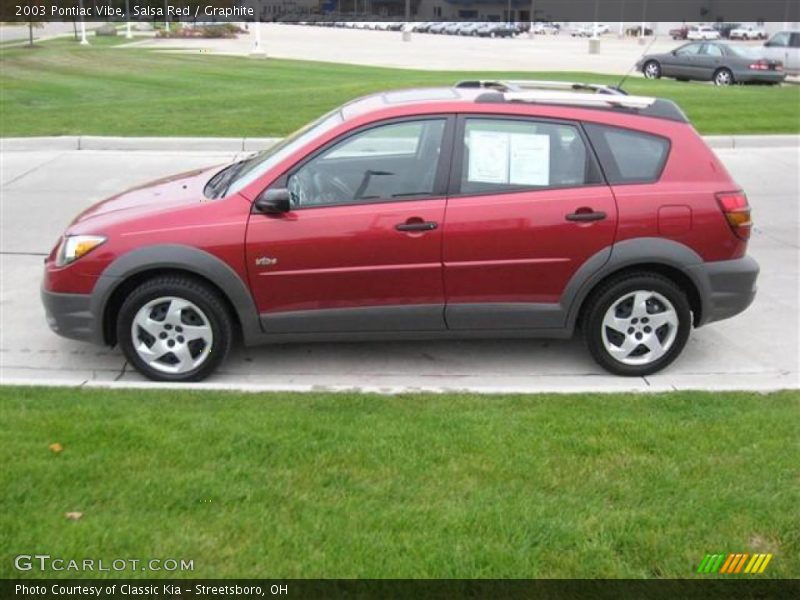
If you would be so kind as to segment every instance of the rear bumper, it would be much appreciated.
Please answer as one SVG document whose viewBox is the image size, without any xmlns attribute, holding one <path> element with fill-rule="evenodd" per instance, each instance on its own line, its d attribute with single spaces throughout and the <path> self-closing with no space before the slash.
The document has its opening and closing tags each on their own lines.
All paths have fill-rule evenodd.
<svg viewBox="0 0 800 600">
<path fill-rule="evenodd" d="M 752 257 L 747 256 L 734 260 L 703 263 L 690 268 L 695 280 L 702 283 L 700 292 L 703 308 L 700 321 L 696 325 L 702 325 L 732 317 L 746 310 L 754 300 L 756 292 L 756 282 L 760 269 L 758 264 Z"/>
<path fill-rule="evenodd" d="M 783 71 L 762 71 L 748 70 L 734 73 L 735 80 L 740 83 L 771 83 L 775 84 L 783 82 L 786 77 L 786 73 Z"/>
<path fill-rule="evenodd" d="M 64 337 L 84 341 L 102 344 L 102 332 L 91 309 L 91 296 L 87 294 L 73 294 L 52 292 L 42 288 L 41 293 L 42 302 L 45 308 L 47 323 L 54 332 Z"/>
</svg>

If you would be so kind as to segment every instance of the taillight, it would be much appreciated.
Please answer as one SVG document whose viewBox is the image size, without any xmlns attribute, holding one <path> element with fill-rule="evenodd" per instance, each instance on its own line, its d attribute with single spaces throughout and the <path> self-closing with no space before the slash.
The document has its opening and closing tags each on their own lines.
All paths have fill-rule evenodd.
<svg viewBox="0 0 800 600">
<path fill-rule="evenodd" d="M 743 240 L 749 240 L 752 225 L 751 216 L 751 210 L 746 195 L 742 192 L 725 192 L 716 194 L 717 201 L 729 225 L 736 236 Z"/>
<path fill-rule="evenodd" d="M 756 62 L 749 65 L 749 69 L 754 70 L 769 70 L 769 66 L 768 63 L 759 61 L 761 62 Z"/>
</svg>

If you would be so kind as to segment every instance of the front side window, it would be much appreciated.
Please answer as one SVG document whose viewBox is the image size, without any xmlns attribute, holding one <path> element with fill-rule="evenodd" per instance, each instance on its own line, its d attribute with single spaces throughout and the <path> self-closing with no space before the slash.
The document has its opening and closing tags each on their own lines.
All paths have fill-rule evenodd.
<svg viewBox="0 0 800 600">
<path fill-rule="evenodd" d="M 421 198 L 433 195 L 446 118 L 391 123 L 369 128 L 338 142 L 304 164 L 290 175 L 287 182 L 293 207 L 298 208 L 328 205 Z"/>
<path fill-rule="evenodd" d="M 700 44 L 690 44 L 682 47 L 677 50 L 676 53 L 677 56 L 694 56 L 698 54 L 701 46 Z"/>
<path fill-rule="evenodd" d="M 670 145 L 668 140 L 662 137 L 638 131 L 609 126 L 586 123 L 585 128 L 593 145 L 597 151 L 609 184 L 654 182 L 658 180 L 666 162 Z"/>
<path fill-rule="evenodd" d="M 576 127 L 568 124 L 552 123 L 534 121 L 470 118 L 465 121 L 460 184 L 460 193 L 470 194 L 526 188 L 541 188 L 578 186 L 600 182 L 592 166 L 586 146 Z"/>
</svg>

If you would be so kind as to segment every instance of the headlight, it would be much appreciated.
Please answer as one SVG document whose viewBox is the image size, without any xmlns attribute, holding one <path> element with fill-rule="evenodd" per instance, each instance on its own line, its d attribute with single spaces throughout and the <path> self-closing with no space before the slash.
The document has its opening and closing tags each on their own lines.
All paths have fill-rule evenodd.
<svg viewBox="0 0 800 600">
<path fill-rule="evenodd" d="M 77 235 L 73 236 L 65 236 L 60 245 L 56 258 L 56 266 L 60 267 L 71 263 L 77 260 L 105 242 L 107 238 L 103 236 L 87 235 Z"/>
</svg>

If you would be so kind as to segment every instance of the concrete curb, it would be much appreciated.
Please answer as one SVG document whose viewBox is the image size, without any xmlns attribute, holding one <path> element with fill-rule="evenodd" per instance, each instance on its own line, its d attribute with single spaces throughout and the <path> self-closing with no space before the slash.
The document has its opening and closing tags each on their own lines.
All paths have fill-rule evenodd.
<svg viewBox="0 0 800 600">
<path fill-rule="evenodd" d="M 93 136 L 53 136 L 49 137 L 30 137 L 0 138 L 0 152 L 85 150 L 104 151 L 166 151 L 170 152 L 209 151 L 232 152 L 261 150 L 275 144 L 282 138 L 274 137 L 261 138 L 169 137 L 115 137 Z M 790 134 L 788 135 L 741 135 L 703 136 L 711 148 L 722 149 L 782 147 L 800 147 L 800 135 Z"/>
<path fill-rule="evenodd" d="M 739 135 L 729 136 L 725 135 L 717 136 L 704 136 L 703 138 L 711 148 L 720 149 L 751 148 L 786 147 L 800 147 L 800 135 L 791 134 L 785 135 Z"/>
<path fill-rule="evenodd" d="M 204 137 L 200 138 L 188 137 L 116 137 L 94 136 L 53 136 L 49 137 L 34 137 L 0 138 L 0 151 L 5 152 L 30 151 L 62 151 L 69 150 L 120 151 L 166 151 L 173 152 L 206 151 L 235 152 L 261 150 L 274 144 L 282 138 L 224 138 Z"/>
</svg>

